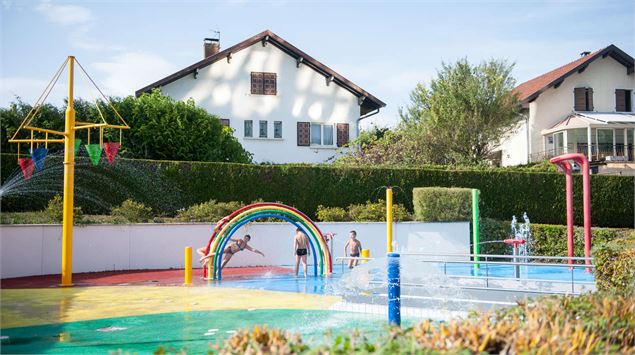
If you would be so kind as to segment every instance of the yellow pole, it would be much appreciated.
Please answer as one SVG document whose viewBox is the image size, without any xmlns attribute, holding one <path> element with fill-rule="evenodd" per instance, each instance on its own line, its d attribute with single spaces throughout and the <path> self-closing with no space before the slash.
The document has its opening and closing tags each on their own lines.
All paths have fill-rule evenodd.
<svg viewBox="0 0 635 355">
<path fill-rule="evenodd" d="M 68 62 L 68 98 L 67 107 L 65 115 L 64 158 L 64 190 L 63 211 L 62 234 L 62 279 L 61 286 L 64 287 L 72 286 L 72 240 L 73 224 L 74 202 L 74 155 L 75 133 L 74 129 L 75 123 L 75 112 L 73 102 L 74 68 L 75 57 L 69 55 Z"/>
<path fill-rule="evenodd" d="M 370 258 L 370 250 L 368 249 L 362 249 L 361 252 L 361 257 L 364 258 Z M 362 260 L 362 263 L 364 263 L 368 262 L 368 260 Z"/>
<path fill-rule="evenodd" d="M 184 278 L 184 284 L 187 285 L 191 285 L 192 283 L 192 247 L 186 247 L 185 250 L 185 260 L 184 265 L 185 263 Z"/>
<path fill-rule="evenodd" d="M 393 230 L 392 232 L 393 222 L 393 195 L 392 188 L 388 187 L 386 190 L 386 202 L 387 214 L 386 218 L 387 226 L 387 252 L 389 253 L 393 251 L 392 248 Z"/>
</svg>

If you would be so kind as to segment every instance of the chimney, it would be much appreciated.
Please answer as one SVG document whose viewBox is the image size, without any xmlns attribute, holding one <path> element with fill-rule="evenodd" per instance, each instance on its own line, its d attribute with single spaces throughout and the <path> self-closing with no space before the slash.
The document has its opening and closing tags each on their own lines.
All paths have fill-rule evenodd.
<svg viewBox="0 0 635 355">
<path fill-rule="evenodd" d="M 206 58 L 215 54 L 219 52 L 220 47 L 220 43 L 219 39 L 215 38 L 205 38 L 204 41 L 204 58 Z"/>
</svg>

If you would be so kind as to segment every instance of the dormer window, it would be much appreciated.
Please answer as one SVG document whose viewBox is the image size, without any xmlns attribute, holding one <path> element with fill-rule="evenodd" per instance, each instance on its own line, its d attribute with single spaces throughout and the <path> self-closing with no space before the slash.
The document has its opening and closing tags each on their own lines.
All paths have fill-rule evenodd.
<svg viewBox="0 0 635 355">
<path fill-rule="evenodd" d="M 574 88 L 574 111 L 593 111 L 593 88 Z"/>
<path fill-rule="evenodd" d="M 251 95 L 277 95 L 277 73 L 257 72 L 251 72 Z"/>
</svg>

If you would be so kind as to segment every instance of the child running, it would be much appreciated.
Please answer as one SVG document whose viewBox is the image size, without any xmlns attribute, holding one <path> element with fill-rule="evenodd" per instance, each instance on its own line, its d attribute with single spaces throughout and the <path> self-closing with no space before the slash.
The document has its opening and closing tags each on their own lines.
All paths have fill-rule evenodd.
<svg viewBox="0 0 635 355">
<path fill-rule="evenodd" d="M 348 247 L 351 246 L 351 251 L 350 256 L 353 257 L 358 258 L 362 249 L 362 246 L 360 241 L 356 239 L 357 234 L 355 230 L 349 231 L 349 239 L 346 243 L 344 248 L 345 250 L 345 256 L 348 256 Z M 349 259 L 349 269 L 351 269 L 359 264 L 359 260 Z"/>
</svg>

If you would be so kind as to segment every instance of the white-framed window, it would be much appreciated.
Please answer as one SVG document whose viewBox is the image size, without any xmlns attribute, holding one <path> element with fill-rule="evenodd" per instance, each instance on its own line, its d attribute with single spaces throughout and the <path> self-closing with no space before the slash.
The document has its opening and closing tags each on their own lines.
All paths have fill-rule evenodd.
<svg viewBox="0 0 635 355">
<path fill-rule="evenodd" d="M 268 134 L 267 125 L 267 121 L 265 120 L 260 120 L 259 123 L 259 138 L 267 138 Z"/>
<path fill-rule="evenodd" d="M 333 139 L 333 125 L 323 125 L 322 128 L 323 133 L 323 137 L 322 144 L 324 145 L 331 146 L 334 144 Z"/>
<path fill-rule="evenodd" d="M 274 138 L 282 138 L 282 121 L 274 121 Z"/>
<path fill-rule="evenodd" d="M 316 145 L 331 146 L 334 144 L 333 139 L 333 132 L 334 126 L 331 124 L 311 123 L 311 145 Z"/>
<path fill-rule="evenodd" d="M 251 120 L 245 120 L 244 123 L 244 137 L 253 137 L 253 121 Z"/>
</svg>

